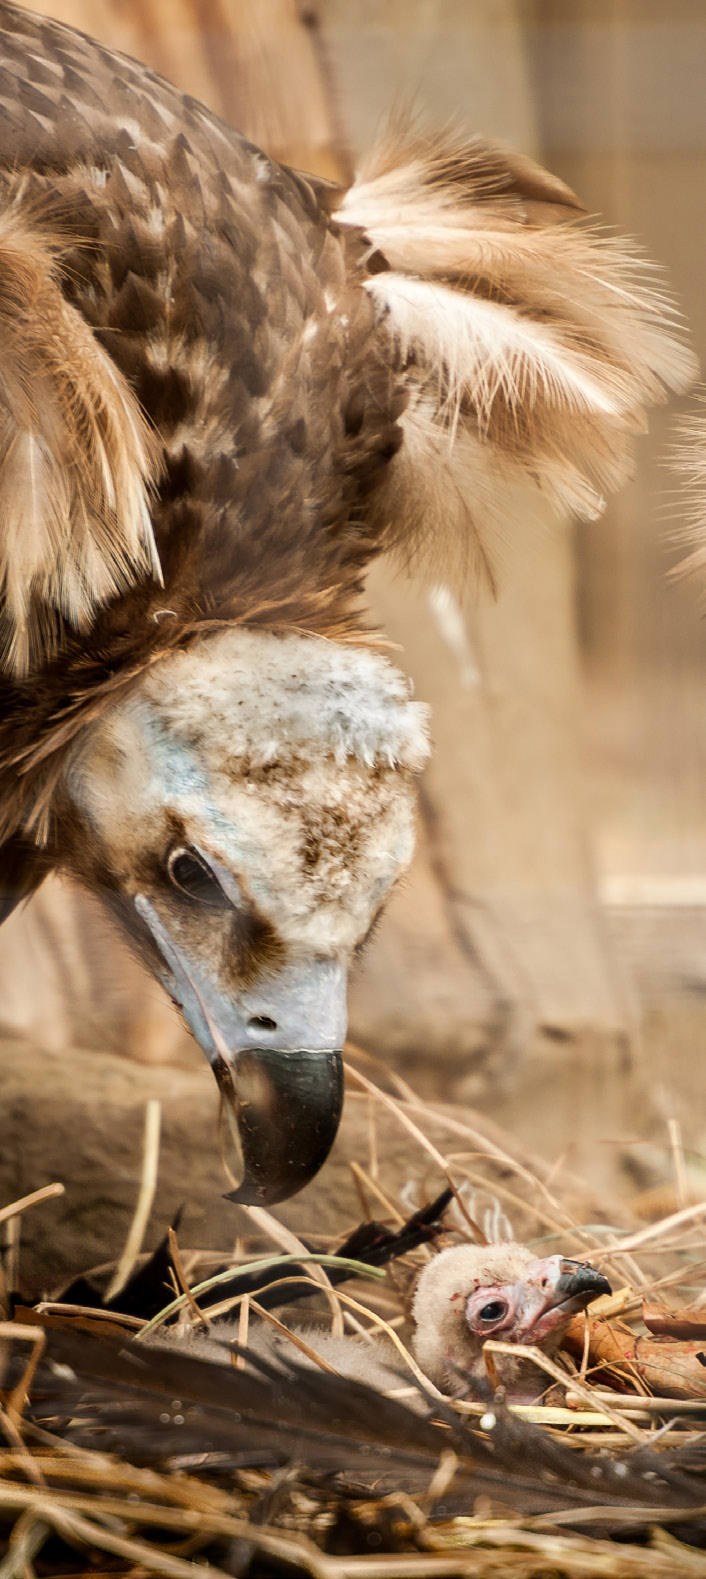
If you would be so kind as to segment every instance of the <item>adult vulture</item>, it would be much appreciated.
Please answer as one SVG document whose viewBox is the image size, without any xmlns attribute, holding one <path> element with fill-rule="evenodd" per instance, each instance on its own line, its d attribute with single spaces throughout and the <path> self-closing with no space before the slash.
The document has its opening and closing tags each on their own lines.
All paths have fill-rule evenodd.
<svg viewBox="0 0 706 1579">
<path fill-rule="evenodd" d="M 518 509 L 518 482 L 543 491 L 562 509 L 591 516 L 628 471 L 630 436 L 644 426 L 644 406 L 691 382 L 692 360 L 647 267 L 628 249 L 582 226 L 576 197 L 538 166 L 479 141 L 393 130 L 347 192 L 279 166 L 202 107 L 144 68 L 73 31 L 0 1 L 0 650 L 2 672 L 0 835 L 6 911 L 59 867 L 100 897 L 183 1013 L 229 1098 L 242 1145 L 242 1199 L 281 1200 L 310 1178 L 326 1156 L 338 1124 L 348 965 L 412 853 L 414 777 L 427 756 L 426 714 L 364 620 L 363 575 L 373 555 L 433 539 L 440 553 L 456 531 L 492 578 L 492 528 Z"/>
</svg>

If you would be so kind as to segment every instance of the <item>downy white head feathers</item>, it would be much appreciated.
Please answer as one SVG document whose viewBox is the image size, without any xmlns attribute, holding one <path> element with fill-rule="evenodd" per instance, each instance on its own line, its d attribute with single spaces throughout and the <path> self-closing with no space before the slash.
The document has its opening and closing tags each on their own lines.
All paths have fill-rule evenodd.
<svg viewBox="0 0 706 1579">
<path fill-rule="evenodd" d="M 188 651 L 176 654 L 156 665 L 145 682 L 144 693 L 151 703 L 168 711 L 171 737 L 186 740 L 207 757 L 212 748 L 226 771 L 236 760 L 256 770 L 270 763 L 327 757 L 340 764 L 355 757 L 365 766 L 401 767 L 416 773 L 424 766 L 428 756 L 428 707 L 411 699 L 411 682 L 384 657 L 372 650 L 309 636 L 233 627 L 212 635 Z"/>
</svg>

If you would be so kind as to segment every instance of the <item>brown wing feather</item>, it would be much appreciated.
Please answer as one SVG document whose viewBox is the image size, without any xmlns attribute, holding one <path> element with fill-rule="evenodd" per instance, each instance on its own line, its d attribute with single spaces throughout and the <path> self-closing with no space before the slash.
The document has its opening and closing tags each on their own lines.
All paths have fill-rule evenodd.
<svg viewBox="0 0 706 1579">
<path fill-rule="evenodd" d="M 22 218 L 22 185 L 0 219 L 0 597 L 0 663 L 21 675 L 54 649 L 58 615 L 76 629 L 88 629 L 98 609 L 145 572 L 160 575 L 150 516 L 150 488 L 158 469 L 158 446 L 130 388 L 84 320 L 62 295 L 56 250 Z"/>
<path fill-rule="evenodd" d="M 102 377 L 116 376 L 149 415 L 164 448 L 165 464 L 152 512 L 165 589 L 138 587 L 135 608 L 122 598 L 116 624 L 133 632 L 132 658 L 154 643 L 148 617 L 165 609 L 184 625 L 208 618 L 282 618 L 321 628 L 350 623 L 365 531 L 359 503 L 397 442 L 397 375 L 374 350 L 375 311 L 360 289 L 356 268 L 347 280 L 347 255 L 358 249 L 342 242 L 304 179 L 280 168 L 206 111 L 145 69 L 60 26 L 0 3 L 0 205 L 10 203 L 17 169 L 25 173 L 24 203 L 40 210 L 49 240 L 63 243 L 60 285 L 64 301 L 88 328 L 81 350 L 108 354 Z M 67 595 L 60 610 L 56 639 L 69 648 L 81 611 Z M 102 651 L 115 640 L 115 619 L 97 619 L 81 651 Z M 102 560 L 87 566 L 96 603 L 105 603 Z M 41 615 L 35 600 L 27 621 Z"/>
</svg>

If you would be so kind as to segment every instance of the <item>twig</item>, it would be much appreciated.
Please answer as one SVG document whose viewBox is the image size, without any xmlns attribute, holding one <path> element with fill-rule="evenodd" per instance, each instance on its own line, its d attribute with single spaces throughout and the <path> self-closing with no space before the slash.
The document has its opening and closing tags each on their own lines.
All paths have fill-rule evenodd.
<svg viewBox="0 0 706 1579">
<path fill-rule="evenodd" d="M 373 1095 L 398 1118 L 399 1122 L 423 1147 L 433 1159 L 444 1174 L 453 1193 L 459 1209 L 476 1242 L 482 1243 L 487 1242 L 482 1232 L 470 1216 L 457 1187 L 451 1175 L 445 1158 L 405 1112 L 398 1101 L 390 1097 L 351 1065 L 344 1064 L 345 1072 L 356 1079 L 368 1093 Z"/>
<path fill-rule="evenodd" d="M 568 1388 L 582 1399 L 587 1409 L 592 1410 L 594 1406 L 591 1389 L 581 1383 L 576 1375 L 570 1376 L 537 1347 L 533 1345 L 514 1344 L 488 1339 L 484 1345 L 484 1351 L 526 1358 L 531 1361 L 562 1386 L 565 1390 Z M 636 1443 L 643 1443 L 643 1438 L 641 1431 L 629 1419 L 612 1409 L 603 1396 L 601 1403 L 601 1411 L 617 1426 Z"/>
<path fill-rule="evenodd" d="M 262 1207 L 245 1205 L 241 1208 L 258 1229 L 263 1232 L 284 1251 L 311 1258 L 307 1248 L 297 1236 Z M 326 1262 L 318 1262 L 314 1258 L 312 1274 L 314 1280 L 320 1284 L 328 1299 L 332 1320 L 332 1332 L 337 1336 L 343 1336 L 343 1323 L 336 1293 L 325 1270 Z"/>
<path fill-rule="evenodd" d="M 339 1374 L 336 1368 L 309 1346 L 301 1336 L 287 1328 L 274 1314 L 264 1308 L 251 1298 L 250 1302 L 251 1308 L 277 1332 L 291 1342 L 293 1346 L 324 1371 L 334 1375 Z"/>
<path fill-rule="evenodd" d="M 0 1209 L 0 1223 L 19 1215 L 26 1210 L 49 1199 L 61 1196 L 65 1193 L 65 1187 L 63 1183 L 55 1182 L 36 1190 Z"/>
<path fill-rule="evenodd" d="M 184 1270 L 176 1233 L 171 1225 L 168 1228 L 168 1241 L 177 1280 L 182 1292 L 186 1296 L 189 1308 L 196 1322 L 209 1329 L 211 1324 L 210 1318 L 198 1305 L 193 1295 Z"/>
<path fill-rule="evenodd" d="M 192 1287 L 191 1292 L 194 1297 L 224 1283 L 232 1280 L 235 1275 L 263 1272 L 275 1267 L 300 1263 L 349 1269 L 358 1275 L 380 1281 L 385 1279 L 385 1270 L 375 1268 L 351 1259 L 303 1251 L 303 1254 L 290 1254 L 261 1258 L 235 1267 L 230 1267 Z M 182 1294 L 168 1304 L 136 1334 L 136 1341 L 142 1340 L 187 1303 L 186 1295 Z"/>
</svg>

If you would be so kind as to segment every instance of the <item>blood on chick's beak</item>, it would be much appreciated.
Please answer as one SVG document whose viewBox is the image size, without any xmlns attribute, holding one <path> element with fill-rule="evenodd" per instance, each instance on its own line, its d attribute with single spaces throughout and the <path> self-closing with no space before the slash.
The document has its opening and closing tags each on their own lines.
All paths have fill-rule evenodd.
<svg viewBox="0 0 706 1579">
<path fill-rule="evenodd" d="M 610 1284 L 604 1275 L 588 1264 L 555 1255 L 532 1263 L 527 1269 L 523 1283 L 520 1319 L 513 1334 L 513 1341 L 541 1344 L 549 1335 L 568 1323 L 572 1316 L 583 1310 L 595 1299 L 612 1292 Z"/>
<path fill-rule="evenodd" d="M 276 1011 L 276 1024 L 249 993 L 228 997 L 201 978 L 195 965 L 189 961 L 146 896 L 137 894 L 134 905 L 150 931 L 168 970 L 163 982 L 183 1012 L 212 1067 L 235 1151 L 240 1183 L 225 1198 L 244 1204 L 272 1205 L 289 1198 L 308 1184 L 326 1160 L 337 1132 L 343 1104 L 343 1063 L 339 1048 L 345 1038 L 345 970 L 324 960 L 284 972 L 268 986 L 266 1009 Z M 257 1045 L 259 1038 L 269 1039 L 271 1045 Z"/>
</svg>

